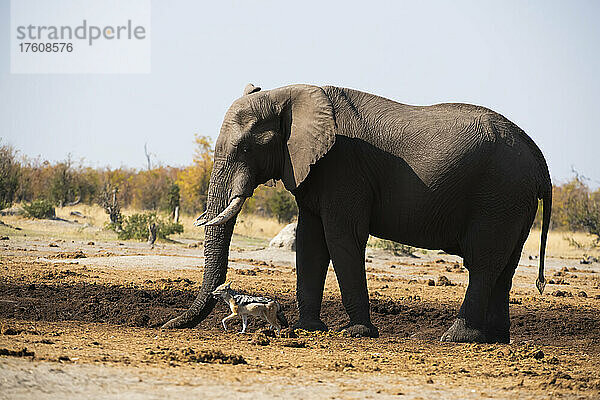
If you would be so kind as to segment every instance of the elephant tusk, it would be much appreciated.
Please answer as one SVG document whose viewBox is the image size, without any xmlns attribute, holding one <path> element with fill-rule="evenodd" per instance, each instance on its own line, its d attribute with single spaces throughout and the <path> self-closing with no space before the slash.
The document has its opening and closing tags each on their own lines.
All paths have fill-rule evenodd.
<svg viewBox="0 0 600 400">
<path fill-rule="evenodd" d="M 237 214 L 241 209 L 244 203 L 245 199 L 244 197 L 235 197 L 231 202 L 221 213 L 211 220 L 207 222 L 201 221 L 202 225 L 209 226 L 215 226 L 224 224 Z"/>
<path fill-rule="evenodd" d="M 196 226 L 200 226 L 204 225 L 207 221 L 202 218 L 207 214 L 207 211 L 205 211 L 194 221 L 193 225 Z"/>
</svg>

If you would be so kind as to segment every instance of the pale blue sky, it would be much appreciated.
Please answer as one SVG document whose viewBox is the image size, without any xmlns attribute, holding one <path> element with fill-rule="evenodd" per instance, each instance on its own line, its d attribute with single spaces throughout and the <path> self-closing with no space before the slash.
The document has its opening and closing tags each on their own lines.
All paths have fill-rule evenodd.
<svg viewBox="0 0 600 400">
<path fill-rule="evenodd" d="M 592 179 L 592 186 L 600 185 L 598 118 L 600 110 L 600 1 L 418 1 L 395 2 L 261 1 L 152 1 L 152 74 L 140 75 L 11 75 L 9 55 L 10 0 L 0 0 L 0 137 L 26 155 L 61 161 L 70 152 L 75 159 L 85 158 L 87 165 L 145 167 L 144 142 L 164 165 L 185 165 L 191 163 L 194 132 L 216 138 L 225 111 L 249 81 L 266 89 L 294 83 L 329 84 L 361 89 L 409 104 L 432 104 L 440 102 L 465 102 L 483 105 L 498 111 L 523 128 L 538 144 L 548 160 L 553 180 L 561 182 L 571 177 L 571 166 Z"/>
</svg>

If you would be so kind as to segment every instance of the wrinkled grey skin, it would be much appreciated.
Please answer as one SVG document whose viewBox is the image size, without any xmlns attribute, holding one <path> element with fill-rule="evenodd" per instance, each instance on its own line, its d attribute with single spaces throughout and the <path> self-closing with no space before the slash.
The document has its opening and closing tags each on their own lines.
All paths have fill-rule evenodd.
<svg viewBox="0 0 600 400">
<path fill-rule="evenodd" d="M 465 104 L 441 104 L 423 107 L 400 104 L 384 98 L 350 89 L 296 85 L 263 91 L 249 84 L 241 98 L 235 101 L 227 112 L 216 144 L 214 169 L 210 181 L 207 218 L 215 218 L 235 197 L 250 197 L 257 186 L 271 179 L 281 180 L 296 198 L 299 210 L 297 234 L 297 299 L 300 317 L 295 327 L 313 330 L 327 328 L 319 318 L 326 270 L 332 259 L 350 324 L 345 328 L 353 336 L 379 336 L 371 322 L 364 261 L 365 247 L 369 234 L 422 248 L 439 249 L 461 256 L 469 273 L 469 286 L 455 322 L 442 337 L 443 341 L 466 342 L 508 342 L 510 324 L 508 298 L 514 272 L 537 209 L 538 199 L 544 200 L 539 287 L 543 291 L 543 260 L 551 207 L 551 183 L 546 162 L 538 147 L 522 130 L 502 116 L 486 108 Z M 206 264 L 201 292 L 187 312 L 166 323 L 164 327 L 193 327 L 208 315 L 215 305 L 211 292 L 225 280 L 229 247 L 235 217 L 222 226 L 206 226 L 205 254 Z"/>
</svg>

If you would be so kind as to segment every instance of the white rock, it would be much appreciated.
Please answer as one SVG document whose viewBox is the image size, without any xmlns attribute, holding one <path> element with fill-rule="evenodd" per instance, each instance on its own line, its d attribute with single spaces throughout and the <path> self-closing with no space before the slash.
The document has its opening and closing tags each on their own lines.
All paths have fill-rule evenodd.
<svg viewBox="0 0 600 400">
<path fill-rule="evenodd" d="M 288 250 L 295 251 L 296 249 L 296 233 L 297 223 L 291 223 L 286 226 L 270 241 L 269 246 L 283 248 Z"/>
</svg>

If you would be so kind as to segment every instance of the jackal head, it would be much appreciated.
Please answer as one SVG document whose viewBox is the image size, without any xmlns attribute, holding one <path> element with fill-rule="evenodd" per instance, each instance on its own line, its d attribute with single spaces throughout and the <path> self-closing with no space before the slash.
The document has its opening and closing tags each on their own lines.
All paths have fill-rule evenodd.
<svg viewBox="0 0 600 400">
<path fill-rule="evenodd" d="M 224 295 L 229 294 L 234 291 L 230 288 L 231 282 L 227 282 L 217 287 L 211 294 L 215 297 L 221 297 Z"/>
</svg>

